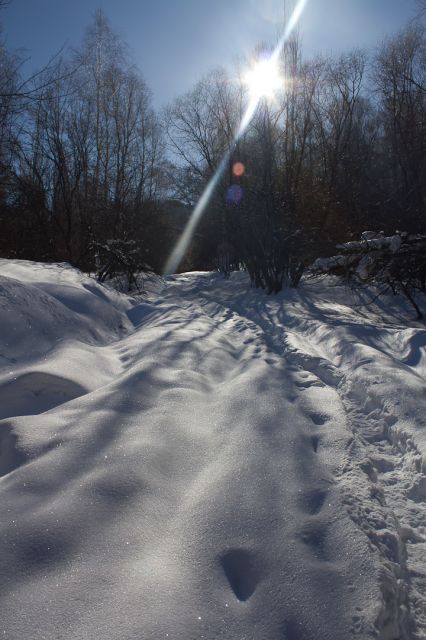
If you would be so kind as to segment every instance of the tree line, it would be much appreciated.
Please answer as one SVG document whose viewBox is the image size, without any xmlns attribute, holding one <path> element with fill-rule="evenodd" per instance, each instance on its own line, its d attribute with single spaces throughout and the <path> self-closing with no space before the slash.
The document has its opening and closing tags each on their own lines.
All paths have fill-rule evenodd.
<svg viewBox="0 0 426 640">
<path fill-rule="evenodd" d="M 1 250 L 3 255 L 29 258 L 37 260 L 65 260 L 84 268 L 90 267 L 94 259 L 93 244 L 111 239 L 131 239 L 140 242 L 147 253 L 163 188 L 162 167 L 165 160 L 164 137 L 158 115 L 152 109 L 150 92 L 142 76 L 129 59 L 125 45 L 113 31 L 103 13 L 98 11 L 86 32 L 81 47 L 65 57 L 61 55 L 22 87 L 18 74 L 19 60 L 1 48 L 0 121 L 2 140 L 0 163 Z"/>
<path fill-rule="evenodd" d="M 160 272 L 186 217 L 212 178 L 216 185 L 181 268 L 213 268 L 226 261 L 227 267 L 244 265 L 255 284 L 272 292 L 289 283 L 296 286 L 305 267 L 320 255 L 332 255 L 334 244 L 358 238 L 365 228 L 392 234 L 396 229 L 412 233 L 424 232 L 426 209 L 426 30 L 419 20 L 385 41 L 373 52 L 357 51 L 305 59 L 299 37 L 293 36 L 285 45 L 280 60 L 283 85 L 273 101 L 261 100 L 247 128 L 235 139 L 248 102 L 248 89 L 240 79 L 247 61 L 232 70 L 213 70 L 159 113 L 153 110 L 149 88 L 128 56 L 125 44 L 114 32 L 102 12 L 97 12 L 78 50 L 56 56 L 40 73 L 22 83 L 19 58 L 0 44 L 0 253 L 4 257 L 67 261 L 86 270 L 95 267 L 96 248 L 112 240 L 137 246 L 142 260 Z M 252 58 L 266 54 L 268 47 L 259 47 Z M 225 157 L 226 165 L 218 176 L 217 169 Z"/>
</svg>

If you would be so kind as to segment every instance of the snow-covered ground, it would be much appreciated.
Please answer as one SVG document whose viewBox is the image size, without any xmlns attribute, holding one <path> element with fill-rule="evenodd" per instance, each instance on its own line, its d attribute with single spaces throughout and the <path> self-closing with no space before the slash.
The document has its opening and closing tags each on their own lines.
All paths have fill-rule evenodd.
<svg viewBox="0 0 426 640">
<path fill-rule="evenodd" d="M 347 640 L 351 638 L 424 639 L 426 632 L 426 330 L 395 297 L 364 306 L 333 279 L 309 283 L 273 298 L 250 288 L 245 274 L 235 273 L 226 281 L 217 274 L 191 273 L 152 283 L 144 298 L 135 299 L 121 295 L 66 266 L 2 260 L 0 268 L 0 637 L 6 640 L 214 640 Z"/>
</svg>

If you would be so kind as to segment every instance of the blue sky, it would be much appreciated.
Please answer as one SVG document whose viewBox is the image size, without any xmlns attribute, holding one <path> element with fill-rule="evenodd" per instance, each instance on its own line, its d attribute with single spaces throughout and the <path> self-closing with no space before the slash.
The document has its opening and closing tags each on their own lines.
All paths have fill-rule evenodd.
<svg viewBox="0 0 426 640">
<path fill-rule="evenodd" d="M 65 44 L 77 46 L 95 10 L 102 7 L 113 27 L 129 45 L 134 59 L 152 90 L 155 106 L 161 106 L 192 86 L 196 80 L 212 68 L 223 65 L 231 67 L 234 61 L 249 54 L 259 42 L 274 42 L 280 30 L 283 0 L 12 0 L 11 6 L 0 14 L 6 40 L 10 49 L 26 49 L 26 55 L 32 57 L 26 68 L 39 68 Z M 416 13 L 416 0 L 308 0 L 300 25 L 305 54 L 344 50 L 354 47 L 373 47 L 387 35 L 404 26 Z"/>
</svg>

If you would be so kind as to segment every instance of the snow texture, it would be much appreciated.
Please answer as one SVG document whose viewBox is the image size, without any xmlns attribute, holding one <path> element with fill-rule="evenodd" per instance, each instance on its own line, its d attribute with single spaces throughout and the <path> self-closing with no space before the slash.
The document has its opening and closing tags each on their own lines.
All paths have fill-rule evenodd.
<svg viewBox="0 0 426 640">
<path fill-rule="evenodd" d="M 10 640 L 117 640 L 204 639 L 272 640 L 425 639 L 426 633 L 426 331 L 396 297 L 365 305 L 331 278 L 271 297 L 250 288 L 246 275 L 234 272 L 228 280 L 211 273 L 182 274 L 147 284 L 147 294 L 137 300 L 117 293 L 66 265 L 45 265 L 16 261 L 0 261 L 0 637 Z"/>
</svg>

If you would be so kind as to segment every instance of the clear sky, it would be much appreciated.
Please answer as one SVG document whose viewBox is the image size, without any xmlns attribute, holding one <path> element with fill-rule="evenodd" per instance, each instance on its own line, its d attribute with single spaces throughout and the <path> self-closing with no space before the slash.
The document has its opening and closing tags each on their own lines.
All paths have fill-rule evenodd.
<svg viewBox="0 0 426 640">
<path fill-rule="evenodd" d="M 275 42 L 281 24 L 284 0 L 11 0 L 10 6 L 0 14 L 6 40 L 10 49 L 26 49 L 26 55 L 31 57 L 30 68 L 40 68 L 64 45 L 77 46 L 95 10 L 102 7 L 112 26 L 130 46 L 134 61 L 140 69 L 153 93 L 155 106 L 161 106 L 191 87 L 204 73 L 217 66 L 231 66 L 236 59 L 249 55 L 259 42 Z M 305 53 L 309 55 L 318 52 L 339 51 L 355 47 L 373 47 L 387 35 L 401 28 L 416 15 L 416 0 L 308 0 L 300 25 Z"/>
</svg>

